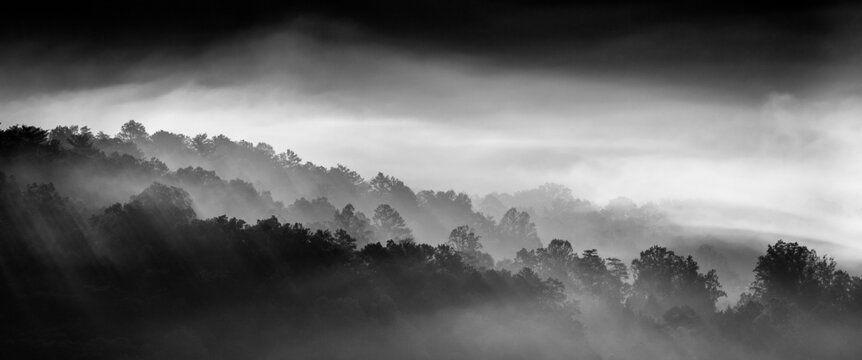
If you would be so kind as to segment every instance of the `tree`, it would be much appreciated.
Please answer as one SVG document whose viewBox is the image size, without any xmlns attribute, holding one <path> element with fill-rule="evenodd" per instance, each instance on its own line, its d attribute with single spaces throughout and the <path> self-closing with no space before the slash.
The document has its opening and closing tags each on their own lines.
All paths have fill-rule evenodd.
<svg viewBox="0 0 862 360">
<path fill-rule="evenodd" d="M 188 192 L 180 188 L 166 185 L 156 182 L 149 186 L 141 193 L 131 198 L 131 202 L 127 206 L 139 208 L 147 211 L 163 220 L 164 223 L 183 224 L 187 223 L 196 218 L 196 214 L 193 208 L 191 199 Z"/>
<path fill-rule="evenodd" d="M 466 263 L 476 268 L 488 268 L 493 267 L 493 258 L 488 254 L 481 251 L 482 245 L 479 241 L 480 239 L 468 225 L 463 225 L 457 227 L 450 232 L 447 243 L 463 256 Z"/>
<path fill-rule="evenodd" d="M 628 280 L 629 276 L 627 268 L 624 262 L 617 258 L 607 258 L 607 267 L 613 276 L 622 280 L 623 281 Z"/>
<path fill-rule="evenodd" d="M 556 279 L 566 285 L 569 290 L 575 291 L 578 286 L 574 279 L 573 272 L 576 266 L 577 255 L 574 251 L 570 242 L 565 240 L 555 239 L 550 242 L 546 248 L 538 248 L 531 250 L 522 249 L 517 252 L 515 262 L 516 268 L 530 268 L 543 277 Z"/>
<path fill-rule="evenodd" d="M 327 172 L 331 175 L 341 179 L 345 180 L 350 186 L 359 187 L 365 184 L 365 180 L 356 172 L 341 164 L 337 164 L 337 167 L 332 168 Z"/>
<path fill-rule="evenodd" d="M 210 154 L 214 151 L 214 142 L 208 138 L 207 133 L 202 133 L 204 134 L 199 134 L 193 137 L 190 142 L 192 148 L 196 151 L 202 156 L 206 156 Z"/>
<path fill-rule="evenodd" d="M 536 230 L 535 224 L 531 222 L 530 215 L 526 212 L 520 212 L 514 208 L 510 208 L 501 219 L 497 227 L 497 231 L 506 250 L 513 251 L 519 248 L 538 248 L 542 246 Z"/>
<path fill-rule="evenodd" d="M 158 131 L 150 136 L 152 143 L 150 151 L 152 155 L 159 157 L 166 155 L 165 160 L 172 161 L 171 157 L 178 157 L 183 160 L 181 165 L 187 165 L 193 163 L 189 157 L 191 155 L 197 155 L 191 147 L 191 139 L 181 134 L 176 134 L 165 131 Z"/>
<path fill-rule="evenodd" d="M 399 179 L 391 176 L 387 176 L 382 173 L 378 173 L 370 182 L 371 189 L 371 193 L 384 202 L 389 204 L 393 204 L 399 208 L 409 213 L 415 209 L 418 205 L 417 199 L 415 193 Z"/>
<path fill-rule="evenodd" d="M 0 149 L 7 149 L 15 151 L 27 148 L 38 148 L 48 142 L 48 132 L 38 127 L 17 125 L 8 128 L 0 134 Z"/>
<path fill-rule="evenodd" d="M 604 259 L 599 256 L 597 250 L 585 250 L 580 258 L 574 250 L 569 240 L 553 239 L 546 248 L 539 248 L 529 251 L 523 249 L 517 253 L 515 263 L 516 267 L 530 267 L 543 277 L 556 279 L 564 284 L 568 290 L 575 294 L 594 296 L 602 300 L 620 304 L 628 293 L 629 286 L 625 282 L 628 275 L 625 265 L 617 259 L 612 258 Z"/>
<path fill-rule="evenodd" d="M 88 127 L 68 126 L 57 126 L 49 132 L 49 141 L 54 142 L 65 149 L 70 149 L 77 153 L 84 154 L 92 154 L 96 151 L 93 146 L 94 142 L 94 137 L 91 131 Z"/>
<path fill-rule="evenodd" d="M 699 273 L 699 268 L 696 262 L 691 256 L 682 257 L 663 247 L 654 246 L 640 253 L 640 257 L 632 261 L 631 267 L 635 280 L 633 286 L 633 296 L 629 299 L 631 304 L 636 310 L 658 317 L 663 316 L 665 312 L 676 306 L 687 306 L 693 309 L 701 315 L 709 315 L 715 312 L 715 303 L 719 297 L 727 296 L 722 290 L 715 271 L 711 270 L 705 274 Z"/>
<path fill-rule="evenodd" d="M 405 241 L 413 239 L 412 231 L 405 223 L 405 222 L 398 212 L 388 204 L 380 204 L 375 210 L 373 220 L 376 227 L 382 238 L 388 240 Z"/>
<path fill-rule="evenodd" d="M 290 221 L 302 223 L 310 227 L 327 228 L 326 223 L 331 223 L 333 214 L 337 212 L 337 209 L 329 203 L 328 199 L 324 197 L 317 198 L 310 201 L 303 197 L 297 200 L 287 208 L 287 211 Z"/>
<path fill-rule="evenodd" d="M 507 209 L 504 203 L 496 196 L 492 194 L 488 194 L 479 201 L 477 210 L 481 212 L 490 216 L 500 216 L 505 213 Z"/>
<path fill-rule="evenodd" d="M 571 280 L 573 270 L 577 259 L 577 255 L 574 251 L 570 242 L 566 240 L 555 239 L 550 242 L 546 248 L 540 248 L 536 250 L 539 272 L 549 277 L 555 278 L 561 281 L 573 284 Z"/>
<path fill-rule="evenodd" d="M 613 302 L 619 304 L 623 301 L 628 291 L 628 285 L 625 281 L 628 275 L 625 265 L 618 259 L 612 258 L 604 259 L 599 256 L 597 250 L 592 249 L 583 251 L 582 255 L 577 261 L 577 268 L 574 273 L 581 287 L 586 291 L 593 295 Z"/>
<path fill-rule="evenodd" d="M 755 298 L 762 302 L 767 303 L 774 300 L 790 303 L 808 310 L 817 308 L 821 311 L 836 310 L 845 307 L 850 300 L 849 296 L 852 280 L 846 272 L 836 269 L 836 264 L 834 260 L 825 256 L 821 257 L 813 250 L 794 242 L 787 243 L 780 239 L 776 244 L 768 246 L 766 254 L 758 257 L 758 261 L 754 270 L 755 274 L 755 281 L 752 285 Z"/>
<path fill-rule="evenodd" d="M 275 157 L 275 151 L 273 147 L 267 143 L 259 142 L 254 148 L 256 152 L 260 154 L 269 159 L 271 159 Z"/>
<path fill-rule="evenodd" d="M 276 156 L 278 164 L 284 168 L 289 168 L 299 166 L 303 160 L 293 151 L 288 148 L 286 151 L 277 155 Z"/>
<path fill-rule="evenodd" d="M 81 153 L 90 153 L 96 151 L 93 147 L 93 138 L 92 134 L 88 132 L 82 132 L 78 134 L 73 134 L 68 137 L 66 141 L 73 151 Z"/>
<path fill-rule="evenodd" d="M 336 211 L 334 215 L 334 221 L 336 229 L 343 229 L 354 239 L 359 246 L 371 243 L 373 236 L 373 232 L 369 219 L 361 212 L 355 211 L 353 204 L 348 204 L 340 211 Z"/>
<path fill-rule="evenodd" d="M 140 123 L 133 120 L 131 120 L 126 123 L 122 125 L 121 130 L 118 136 L 121 140 L 134 142 L 148 139 L 149 135 L 146 130 L 143 124 Z"/>
<path fill-rule="evenodd" d="M 447 242 L 457 251 L 464 253 L 474 253 L 481 250 L 482 246 L 479 241 L 480 237 L 474 233 L 468 225 L 463 225 L 457 227 L 451 231 Z"/>
<path fill-rule="evenodd" d="M 755 277 L 750 294 L 743 294 L 738 304 L 722 313 L 720 325 L 728 336 L 755 348 L 777 348 L 784 358 L 806 359 L 811 358 L 857 358 L 860 350 L 858 340 L 862 326 L 862 281 L 837 268 L 836 262 L 831 258 L 818 255 L 815 251 L 797 243 L 780 240 L 768 246 L 765 254 L 760 255 L 754 270 Z M 844 346 L 835 346 L 842 341 Z M 823 336 L 825 331 L 830 336 Z"/>
</svg>

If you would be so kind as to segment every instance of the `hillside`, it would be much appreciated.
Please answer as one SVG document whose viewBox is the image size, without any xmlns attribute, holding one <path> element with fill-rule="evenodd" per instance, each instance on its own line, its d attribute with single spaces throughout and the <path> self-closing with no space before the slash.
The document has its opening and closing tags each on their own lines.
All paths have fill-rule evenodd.
<svg viewBox="0 0 862 360">
<path fill-rule="evenodd" d="M 862 349 L 853 340 L 862 334 L 862 279 L 801 243 L 765 238 L 753 232 L 725 232 L 676 224 L 658 204 L 638 205 L 624 197 L 602 206 L 574 197 L 568 188 L 551 184 L 518 193 L 473 197 L 453 191 L 415 191 L 394 176 L 379 174 L 368 181 L 344 166 L 325 168 L 301 159 L 291 151 L 276 153 L 271 146 L 202 135 L 191 137 L 159 131 L 150 135 L 140 123 L 128 122 L 117 136 L 90 133 L 87 128 L 59 127 L 50 131 L 28 126 L 13 126 L 0 131 L 0 258 L 3 353 L 14 358 L 339 358 L 556 359 L 561 358 L 738 359 L 854 358 Z"/>
</svg>

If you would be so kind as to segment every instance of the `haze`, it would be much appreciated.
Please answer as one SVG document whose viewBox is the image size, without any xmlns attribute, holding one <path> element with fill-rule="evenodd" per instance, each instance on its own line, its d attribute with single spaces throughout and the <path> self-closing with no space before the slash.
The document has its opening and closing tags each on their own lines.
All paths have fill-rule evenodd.
<svg viewBox="0 0 862 360">
<path fill-rule="evenodd" d="M 269 359 L 858 359 L 862 346 L 862 177 L 861 6 L 849 3 L 606 1 L 511 0 L 316 2 L 188 0 L 181 2 L 84 0 L 62 3 L 0 5 L 0 280 L 0 358 Z"/>
<path fill-rule="evenodd" d="M 824 237 L 853 246 L 862 231 L 856 220 L 862 213 L 862 187 L 856 179 L 862 175 L 859 114 L 862 108 L 858 94 L 847 89 L 846 82 L 823 83 L 836 75 L 825 73 L 809 86 L 773 87 L 737 85 L 741 90 L 731 91 L 716 77 L 685 79 L 659 73 L 611 74 L 583 66 L 547 67 L 477 55 L 370 41 L 363 29 L 330 22 L 296 21 L 290 25 L 243 33 L 216 43 L 191 56 L 155 53 L 129 61 L 78 60 L 59 68 L 53 59 L 32 59 L 39 72 L 19 73 L 13 64 L 3 74 L 35 91 L 15 93 L 15 83 L 5 82 L 0 112 L 5 124 L 26 124 L 44 127 L 78 124 L 111 134 L 131 118 L 151 128 L 189 134 L 225 134 L 237 139 L 269 143 L 279 150 L 290 149 L 316 164 L 332 166 L 342 162 L 368 178 L 379 171 L 391 173 L 420 188 L 455 189 L 472 193 L 511 192 L 554 181 L 572 187 L 576 196 L 602 203 L 622 195 L 639 201 L 694 200 L 791 214 L 795 223 L 767 225 L 806 236 Z M 717 226 L 737 226 L 715 217 L 703 220 Z M 112 77 L 102 82 L 97 74 L 108 65 Z M 90 75 L 98 80 L 83 85 L 73 80 Z M 18 54 L 29 57 L 26 46 Z"/>
</svg>

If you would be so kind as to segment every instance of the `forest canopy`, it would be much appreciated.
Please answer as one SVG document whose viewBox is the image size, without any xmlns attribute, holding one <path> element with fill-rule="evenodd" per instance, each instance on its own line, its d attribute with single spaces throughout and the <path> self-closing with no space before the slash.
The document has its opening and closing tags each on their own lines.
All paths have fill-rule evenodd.
<svg viewBox="0 0 862 360">
<path fill-rule="evenodd" d="M 277 152 L 271 145 L 202 134 L 191 136 L 160 131 L 150 134 L 144 125 L 131 120 L 114 136 L 75 126 L 46 129 L 19 125 L 0 130 L 0 325 L 3 358 L 238 358 L 623 359 L 856 359 L 862 346 L 862 279 L 803 243 L 775 239 L 742 266 L 731 260 L 737 250 L 716 239 L 706 242 L 689 236 L 664 216 L 660 207 L 620 198 L 602 206 L 574 197 L 570 189 L 553 184 L 513 194 L 468 195 L 454 191 L 414 190 L 397 177 L 381 173 L 368 180 L 343 165 L 327 168 L 304 160 L 291 150 Z"/>
</svg>

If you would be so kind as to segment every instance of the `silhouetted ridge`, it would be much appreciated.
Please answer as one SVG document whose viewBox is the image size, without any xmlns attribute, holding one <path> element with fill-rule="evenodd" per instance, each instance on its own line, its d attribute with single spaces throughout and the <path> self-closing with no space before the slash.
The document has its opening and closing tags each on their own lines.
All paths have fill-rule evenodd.
<svg viewBox="0 0 862 360">
<path fill-rule="evenodd" d="M 862 347 L 862 278 L 846 272 L 834 261 L 797 242 L 778 240 L 743 264 L 748 248 L 730 247 L 719 238 L 691 236 L 663 218 L 660 208 L 620 198 L 603 207 L 573 197 L 568 189 L 550 184 L 514 195 L 490 194 L 479 205 L 500 212 L 500 220 L 473 210 L 473 200 L 465 194 L 429 190 L 416 193 L 399 179 L 380 173 L 368 182 L 345 167 L 323 169 L 288 152 L 277 155 L 267 144 L 236 143 L 223 136 L 190 138 L 161 132 L 149 136 L 141 124 L 126 123 L 118 136 L 92 135 L 87 128 L 58 128 L 51 132 L 23 125 L 0 130 L 0 354 L 4 358 L 149 358 L 496 359 L 694 359 L 856 359 Z M 636 246 L 661 236 L 672 236 L 678 248 L 692 247 L 693 256 L 661 245 Z M 539 233 L 573 231 L 572 237 L 541 241 Z M 246 176 L 224 181 L 234 162 Z M 138 157 L 159 148 L 169 160 Z M 630 263 L 618 255 L 637 248 Z M 738 302 L 721 303 L 734 291 Z M 173 142 L 174 147 L 159 147 L 159 142 Z"/>
</svg>

